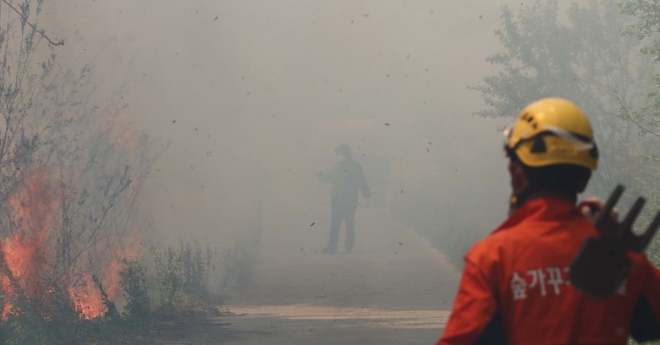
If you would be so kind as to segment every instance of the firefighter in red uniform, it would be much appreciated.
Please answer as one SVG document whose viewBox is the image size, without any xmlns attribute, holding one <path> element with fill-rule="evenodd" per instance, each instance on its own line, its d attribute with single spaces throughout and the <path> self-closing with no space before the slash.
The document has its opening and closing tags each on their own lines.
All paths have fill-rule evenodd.
<svg viewBox="0 0 660 345">
<path fill-rule="evenodd" d="M 625 281 L 612 296 L 602 300 L 593 299 L 570 284 L 568 267 L 586 238 L 600 236 L 592 220 L 587 218 L 576 204 L 578 194 L 585 190 L 592 172 L 597 166 L 598 153 L 589 121 L 580 109 L 566 99 L 541 99 L 526 107 L 506 133 L 505 149 L 510 160 L 508 165 L 513 191 L 511 216 L 486 238 L 474 245 L 465 256 L 465 265 L 452 313 L 438 344 L 627 344 L 629 335 L 639 341 L 660 339 L 660 273 L 643 254 L 627 253 L 632 265 Z"/>
</svg>

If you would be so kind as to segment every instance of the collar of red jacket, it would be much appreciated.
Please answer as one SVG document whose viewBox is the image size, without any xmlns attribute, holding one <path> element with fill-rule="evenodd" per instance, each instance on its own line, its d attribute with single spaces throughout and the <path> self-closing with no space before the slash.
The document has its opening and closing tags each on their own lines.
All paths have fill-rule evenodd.
<svg viewBox="0 0 660 345">
<path fill-rule="evenodd" d="M 557 221 L 573 219 L 583 216 L 575 204 L 567 200 L 556 198 L 547 197 L 535 199 L 525 202 L 522 206 L 515 210 L 513 214 L 492 233 L 497 232 L 515 226 L 524 221 L 542 220 L 550 220 Z"/>
</svg>

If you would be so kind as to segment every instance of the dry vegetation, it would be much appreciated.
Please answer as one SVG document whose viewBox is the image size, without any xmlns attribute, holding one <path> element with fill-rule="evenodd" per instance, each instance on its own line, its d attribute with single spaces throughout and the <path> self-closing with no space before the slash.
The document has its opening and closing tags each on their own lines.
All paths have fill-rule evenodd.
<svg viewBox="0 0 660 345">
<path fill-rule="evenodd" d="M 181 243 L 179 249 L 154 245 L 147 251 L 138 207 L 141 189 L 153 163 L 166 146 L 155 148 L 155 144 L 126 114 L 129 105 L 122 101 L 127 85 L 125 81 L 116 86 L 112 94 L 96 95 L 99 79 L 95 74 L 94 60 L 76 70 L 58 59 L 59 47 L 48 42 L 38 23 L 44 0 L 0 2 L 0 344 L 22 344 L 147 343 L 154 323 L 173 316 L 208 317 L 219 312 L 199 300 L 208 294 L 209 276 L 219 264 L 219 255 L 210 247 L 202 248 L 196 243 Z"/>
</svg>

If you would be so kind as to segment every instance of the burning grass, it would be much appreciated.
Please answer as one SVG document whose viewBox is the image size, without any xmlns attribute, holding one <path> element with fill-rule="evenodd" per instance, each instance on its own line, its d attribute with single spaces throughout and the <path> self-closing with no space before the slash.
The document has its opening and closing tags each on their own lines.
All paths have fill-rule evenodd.
<svg viewBox="0 0 660 345">
<path fill-rule="evenodd" d="M 138 283 L 144 281 L 144 270 L 135 270 L 135 263 L 124 261 L 120 274 L 124 296 L 129 302 L 121 315 L 117 310 L 113 301 L 109 300 L 100 279 L 94 276 L 92 282 L 100 299 L 89 301 L 103 305 L 103 314 L 91 318 L 78 302 L 72 300 L 68 292 L 61 288 L 58 283 L 44 279 L 41 284 L 47 288 L 42 295 L 25 290 L 18 279 L 14 276 L 5 264 L 3 274 L 9 282 L 13 293 L 11 297 L 3 300 L 8 308 L 0 324 L 0 344 L 64 344 L 115 343 L 128 335 L 133 338 L 142 331 L 148 329 L 150 312 L 148 295 L 138 293 L 146 291 Z"/>
<path fill-rule="evenodd" d="M 4 293 L 0 299 L 4 313 L 0 323 L 0 344 L 129 344 L 148 343 L 149 338 L 146 334 L 156 323 L 169 321 L 173 318 L 202 318 L 218 316 L 220 312 L 217 307 L 210 307 L 206 298 L 210 295 L 207 286 L 208 277 L 217 260 L 208 246 L 204 252 L 198 244 L 182 243 L 179 249 L 154 245 L 148 256 L 142 260 L 146 265 L 134 260 L 120 259 L 117 271 L 117 290 L 110 291 L 105 282 L 115 279 L 112 274 L 103 279 L 94 275 L 84 275 L 74 286 L 66 279 L 58 281 L 46 278 L 28 278 L 26 271 L 21 271 L 21 275 L 16 275 L 9 265 L 6 257 L 2 257 L 1 271 Z"/>
<path fill-rule="evenodd" d="M 204 252 L 197 244 L 182 243 L 178 250 L 157 245 L 153 247 L 149 257 L 142 258 L 143 262 L 150 262 L 151 270 L 137 260 L 145 254 L 138 235 L 97 237 L 91 236 L 67 240 L 65 229 L 71 226 L 65 207 L 75 193 L 52 179 L 43 165 L 37 164 L 24 173 L 24 183 L 18 186 L 9 197 L 5 209 L 10 216 L 10 234 L 0 240 L 0 344 L 79 344 L 108 339 L 115 341 L 117 336 L 143 331 L 150 327 L 152 311 L 151 298 L 156 296 L 154 310 L 161 312 L 173 312 L 199 309 L 200 303 L 195 303 L 192 294 L 203 295 L 206 291 L 209 273 L 214 266 L 214 254 L 208 246 Z M 89 231 L 94 231 L 95 224 L 103 224 L 93 220 Z M 117 310 L 116 303 L 122 303 L 122 313 Z"/>
<path fill-rule="evenodd" d="M 0 192 L 0 213 L 5 215 L 0 224 L 0 344 L 113 344 L 137 340 L 152 327 L 152 321 L 171 314 L 201 317 L 212 316 L 218 312 L 201 301 L 201 296 L 208 295 L 209 275 L 215 268 L 218 256 L 209 246 L 203 249 L 196 243 L 181 243 L 178 249 L 154 245 L 149 252 L 142 247 L 142 234 L 128 230 L 135 225 L 135 201 L 140 189 L 138 182 L 144 173 L 135 173 L 127 164 L 119 169 L 113 157 L 127 156 L 124 150 L 135 150 L 134 145 L 127 145 L 128 140 L 112 141 L 113 136 L 105 132 L 89 151 L 90 161 L 82 170 L 88 174 L 69 174 L 60 169 L 60 176 L 55 175 L 53 166 L 40 159 L 32 159 L 13 176 L 19 179 L 3 200 Z M 103 165 L 95 160 L 106 160 Z M 97 189 L 93 195 L 87 191 Z M 94 153 L 105 152 L 103 156 Z"/>
</svg>

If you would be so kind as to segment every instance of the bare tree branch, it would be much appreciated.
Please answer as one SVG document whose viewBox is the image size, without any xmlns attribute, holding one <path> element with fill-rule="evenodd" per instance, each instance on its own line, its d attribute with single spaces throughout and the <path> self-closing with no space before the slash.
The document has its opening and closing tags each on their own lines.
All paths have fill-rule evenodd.
<svg viewBox="0 0 660 345">
<path fill-rule="evenodd" d="M 7 5 L 22 18 L 25 23 L 26 23 L 34 30 L 47 40 L 51 45 L 56 46 L 64 45 L 64 40 L 60 40 L 59 42 L 54 42 L 41 31 L 37 30 L 37 28 L 32 24 L 13 6 L 6 0 L 0 0 Z"/>
</svg>

